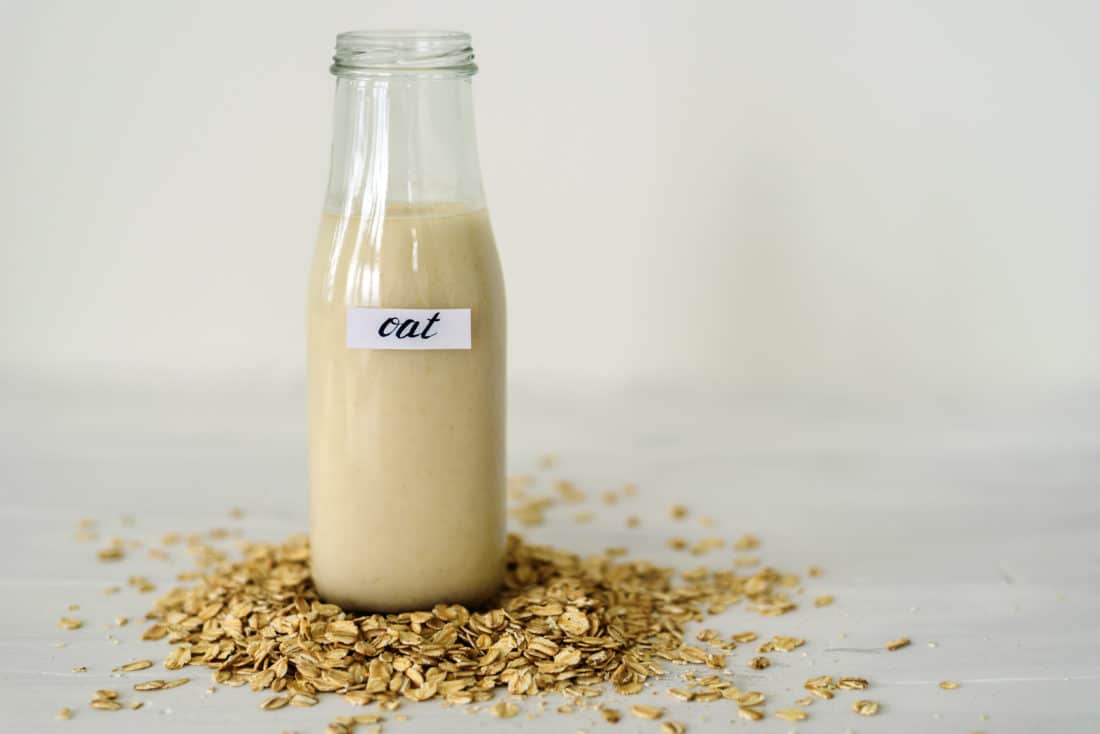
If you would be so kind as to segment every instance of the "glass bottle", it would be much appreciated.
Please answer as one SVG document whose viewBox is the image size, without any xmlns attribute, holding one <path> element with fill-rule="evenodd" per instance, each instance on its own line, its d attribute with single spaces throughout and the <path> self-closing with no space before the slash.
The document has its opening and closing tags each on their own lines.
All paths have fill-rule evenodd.
<svg viewBox="0 0 1100 734">
<path fill-rule="evenodd" d="M 505 303 L 502 274 L 484 200 L 474 129 L 471 82 L 476 70 L 469 35 L 456 32 L 370 31 L 339 34 L 332 70 L 336 77 L 335 116 L 330 178 L 310 282 L 307 313 L 312 574 L 324 600 L 368 612 L 428 609 L 438 602 L 477 605 L 493 597 L 502 579 L 505 536 Z"/>
</svg>

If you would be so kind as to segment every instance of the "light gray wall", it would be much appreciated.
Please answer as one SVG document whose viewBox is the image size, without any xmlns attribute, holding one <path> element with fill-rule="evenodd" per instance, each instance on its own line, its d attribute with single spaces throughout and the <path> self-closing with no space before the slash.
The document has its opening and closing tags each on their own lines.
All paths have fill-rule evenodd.
<svg viewBox="0 0 1100 734">
<path fill-rule="evenodd" d="M 509 288 L 512 374 L 517 383 L 664 383 L 801 389 L 825 386 L 885 390 L 1061 389 L 1100 384 L 1100 142 L 1100 4 L 1088 2 L 573 2 L 129 2 L 27 2 L 0 7 L 0 220 L 6 230 L 0 255 L 0 355 L 9 370 L 98 374 L 301 375 L 304 283 L 326 176 L 332 82 L 326 70 L 335 32 L 356 27 L 454 27 L 472 32 L 482 71 L 475 84 L 484 173 Z"/>
</svg>

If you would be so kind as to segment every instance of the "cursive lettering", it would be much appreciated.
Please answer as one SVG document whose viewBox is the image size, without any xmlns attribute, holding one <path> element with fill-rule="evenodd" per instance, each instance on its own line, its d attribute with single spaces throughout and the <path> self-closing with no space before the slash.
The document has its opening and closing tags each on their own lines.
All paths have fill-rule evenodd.
<svg viewBox="0 0 1100 734">
<path fill-rule="evenodd" d="M 400 323 L 400 320 L 394 317 L 389 317 L 380 326 L 378 330 L 379 337 L 387 337 L 392 334 L 395 328 L 399 327 Z M 386 328 L 392 324 L 392 328 L 388 329 Z"/>
<path fill-rule="evenodd" d="M 403 321 L 395 317 L 390 317 L 384 320 L 379 327 L 377 332 L 380 337 L 386 338 L 392 336 L 398 339 L 409 339 L 414 338 L 429 339 L 439 332 L 432 332 L 432 327 L 438 324 L 441 318 L 440 312 L 435 312 L 427 321 L 422 332 L 420 330 L 421 324 L 419 320 L 410 318 Z"/>
<path fill-rule="evenodd" d="M 435 333 L 429 333 L 431 329 L 440 319 L 440 313 L 436 312 L 428 319 L 427 324 L 421 337 L 423 339 L 428 339 L 435 335 Z"/>
</svg>

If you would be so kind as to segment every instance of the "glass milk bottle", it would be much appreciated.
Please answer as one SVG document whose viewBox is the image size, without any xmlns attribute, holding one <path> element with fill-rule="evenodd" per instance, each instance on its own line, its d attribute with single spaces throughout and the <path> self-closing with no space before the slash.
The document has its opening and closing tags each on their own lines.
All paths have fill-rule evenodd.
<svg viewBox="0 0 1100 734">
<path fill-rule="evenodd" d="M 484 200 L 475 137 L 471 84 L 476 68 L 468 34 L 453 32 L 371 31 L 339 34 L 332 70 L 336 77 L 335 116 L 330 179 L 310 282 L 307 314 L 312 573 L 320 595 L 328 601 L 361 611 L 429 610 L 436 603 L 480 604 L 493 596 L 502 580 L 505 533 L 505 300 L 501 270 Z"/>
</svg>

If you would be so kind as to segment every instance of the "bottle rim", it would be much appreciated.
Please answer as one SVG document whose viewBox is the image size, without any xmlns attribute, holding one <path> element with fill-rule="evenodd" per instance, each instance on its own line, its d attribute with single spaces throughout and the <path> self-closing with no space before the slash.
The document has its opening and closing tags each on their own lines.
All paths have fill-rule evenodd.
<svg viewBox="0 0 1100 734">
<path fill-rule="evenodd" d="M 331 72 L 337 76 L 350 78 L 402 76 L 469 77 L 477 72 L 470 34 L 458 31 L 406 29 L 353 30 L 338 34 Z"/>
</svg>

